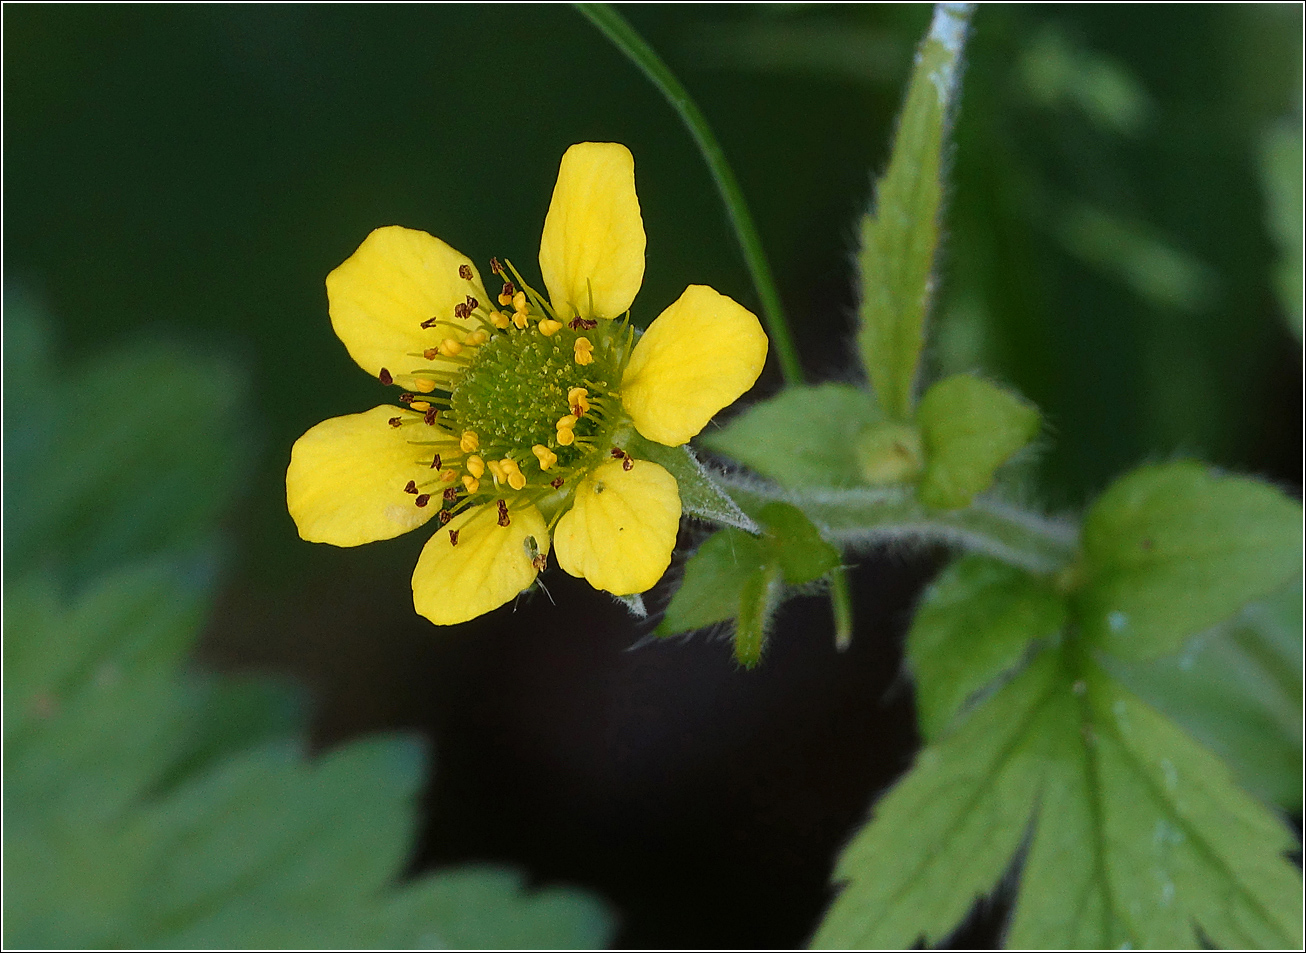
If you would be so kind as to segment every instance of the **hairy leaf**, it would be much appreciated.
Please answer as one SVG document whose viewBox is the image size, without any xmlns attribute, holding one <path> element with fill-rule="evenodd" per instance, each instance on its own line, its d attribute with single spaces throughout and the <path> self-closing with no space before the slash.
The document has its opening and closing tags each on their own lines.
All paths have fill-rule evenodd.
<svg viewBox="0 0 1306 953">
<path fill-rule="evenodd" d="M 943 379 L 929 388 L 921 402 L 919 420 L 925 451 L 925 469 L 920 482 L 920 499 L 929 506 L 950 509 L 966 506 L 976 494 L 988 488 L 997 469 L 1036 435 L 1039 427 L 1039 415 L 1033 407 L 1014 394 L 971 375 L 962 374 Z"/>
<path fill-rule="evenodd" d="M 881 407 L 891 417 L 905 421 L 910 415 L 912 396 L 932 288 L 932 271 L 938 239 L 943 190 L 942 175 L 943 156 L 957 97 L 958 81 L 971 4 L 937 4 L 929 33 L 919 49 L 886 174 L 876 185 L 874 211 L 864 217 L 861 227 L 861 248 L 857 259 L 861 297 L 858 341 L 861 357 Z"/>
<path fill-rule="evenodd" d="M 684 513 L 719 524 L 753 532 L 759 528 L 717 484 L 707 470 L 688 447 L 668 447 L 633 434 L 625 442 L 625 449 L 637 458 L 649 460 L 665 468 L 676 480 Z"/>
<path fill-rule="evenodd" d="M 1187 638 L 1232 616 L 1242 606 L 1279 588 L 1300 572 L 1302 553 L 1302 507 L 1271 486 L 1249 478 L 1220 475 L 1199 463 L 1183 462 L 1141 467 L 1114 482 L 1092 507 L 1083 530 L 1085 585 L 1077 604 L 1084 633 L 1112 653 L 1127 659 L 1151 658 L 1176 651 Z"/>
<path fill-rule="evenodd" d="M 869 393 L 846 384 L 827 383 L 811 387 L 791 387 L 740 414 L 721 430 L 706 432 L 701 439 L 708 448 L 730 457 L 784 485 L 797 487 L 855 485 L 863 480 L 857 449 L 859 435 L 863 428 L 880 420 Z"/>
<path fill-rule="evenodd" d="M 1062 600 L 1038 577 L 981 556 L 967 556 L 950 565 L 926 592 L 914 618 L 907 640 L 907 659 L 916 681 L 916 698 L 920 730 L 927 741 L 935 741 L 947 730 L 969 699 L 994 680 L 1017 666 L 1035 641 L 1056 636 L 1066 623 L 1066 609 Z"/>
</svg>

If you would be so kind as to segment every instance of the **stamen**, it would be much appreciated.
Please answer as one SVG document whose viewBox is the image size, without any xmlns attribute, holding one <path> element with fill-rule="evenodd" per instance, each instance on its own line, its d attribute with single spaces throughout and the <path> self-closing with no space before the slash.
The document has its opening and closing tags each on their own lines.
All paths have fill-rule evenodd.
<svg viewBox="0 0 1306 953">
<path fill-rule="evenodd" d="M 388 420 L 389 425 L 393 428 L 399 428 L 402 424 L 402 418 L 398 417 L 393 417 Z"/>
<path fill-rule="evenodd" d="M 459 277 L 465 280 L 470 280 L 474 277 L 471 268 L 466 264 L 460 264 L 458 271 Z"/>
<path fill-rule="evenodd" d="M 464 453 L 473 453 L 479 449 L 479 438 L 476 432 L 468 430 L 463 432 L 460 441 L 460 446 Z"/>
<path fill-rule="evenodd" d="M 510 520 L 507 505 L 505 500 L 501 499 L 498 502 L 498 525 L 502 527 L 506 527 L 510 525 Z"/>
<path fill-rule="evenodd" d="M 468 295 L 465 299 L 465 303 L 469 314 L 477 309 L 479 305 L 479 301 L 474 296 Z"/>
<path fill-rule="evenodd" d="M 440 354 L 447 357 L 456 356 L 463 350 L 462 344 L 456 340 L 451 338 L 446 338 L 440 344 L 438 349 Z"/>
<path fill-rule="evenodd" d="M 504 281 L 501 292 L 498 297 L 499 304 L 503 306 L 508 306 L 512 304 L 516 289 L 510 282 Z"/>
<path fill-rule="evenodd" d="M 432 407 L 426 411 L 423 418 L 426 425 L 430 426 L 434 425 L 439 414 L 439 409 Z M 438 466 L 439 457 L 437 455 L 435 467 Z"/>
<path fill-rule="evenodd" d="M 634 459 L 627 455 L 623 458 L 622 467 L 624 471 L 629 471 L 633 469 Z"/>
<path fill-rule="evenodd" d="M 429 393 L 435 390 L 436 386 L 435 382 L 431 380 L 422 378 L 416 378 L 413 383 L 414 389 L 422 393 Z"/>
<path fill-rule="evenodd" d="M 578 419 L 575 415 L 568 414 L 559 418 L 554 427 L 559 430 L 566 429 L 570 430 L 574 428 Z"/>
<path fill-rule="evenodd" d="M 432 462 L 429 469 L 439 469 L 442 464 L 441 455 L 438 453 L 436 453 Z"/>
<path fill-rule="evenodd" d="M 383 367 L 380 371 L 378 378 L 381 383 L 386 386 L 393 384 L 393 378 L 389 370 Z"/>
<path fill-rule="evenodd" d="M 511 302 L 515 311 L 522 312 L 528 312 L 529 309 L 527 297 L 524 292 L 518 292 L 512 296 Z"/>
<path fill-rule="evenodd" d="M 527 312 L 518 310 L 514 312 L 511 318 L 512 324 L 521 330 L 526 329 L 528 322 L 528 316 Z"/>
<path fill-rule="evenodd" d="M 505 330 L 511 325 L 511 317 L 506 312 L 500 311 L 495 311 L 491 313 L 491 320 L 495 327 L 501 330 Z"/>
<path fill-rule="evenodd" d="M 464 303 L 458 303 L 454 309 L 454 316 L 457 318 L 464 319 L 470 316 L 470 308 Z"/>
<path fill-rule="evenodd" d="M 487 342 L 489 338 L 488 333 L 483 329 L 478 328 L 467 335 L 466 339 L 463 343 L 468 346 L 479 346 Z"/>
<path fill-rule="evenodd" d="M 490 260 L 490 267 L 493 274 L 501 275 L 503 271 L 503 267 L 496 257 L 492 257 Z"/>
<path fill-rule="evenodd" d="M 443 491 L 443 500 L 450 502 L 456 502 L 458 495 L 457 487 L 450 487 Z"/>
<path fill-rule="evenodd" d="M 594 329 L 597 325 L 597 320 L 585 319 L 578 316 L 569 323 L 570 329 L 577 330 L 581 329 L 586 330 Z"/>
<path fill-rule="evenodd" d="M 547 337 L 551 336 L 563 327 L 562 323 L 552 319 L 545 319 L 540 321 L 538 327 L 541 333 Z"/>
<path fill-rule="evenodd" d="M 593 361 L 593 344 L 585 337 L 582 336 L 577 338 L 574 344 L 574 353 L 576 363 L 580 365 L 590 365 Z"/>
<path fill-rule="evenodd" d="M 562 446 L 571 446 L 575 441 L 575 435 L 573 430 L 566 428 L 561 428 L 557 430 L 556 437 L 558 444 Z"/>
<path fill-rule="evenodd" d="M 417 487 L 415 481 L 411 480 L 405 485 L 404 492 L 414 495 L 418 494 Z"/>
<path fill-rule="evenodd" d="M 588 390 L 583 387 L 573 387 L 568 392 L 568 404 L 573 416 L 580 418 L 590 409 L 590 403 L 588 399 Z"/>
<path fill-rule="evenodd" d="M 430 494 L 421 494 L 416 497 L 414 502 L 417 507 L 423 507 L 427 506 L 430 500 Z"/>
<path fill-rule="evenodd" d="M 469 474 L 463 476 L 461 481 L 469 495 L 477 493 L 480 485 L 478 480 Z"/>
<path fill-rule="evenodd" d="M 424 413 L 432 408 L 429 402 L 421 400 L 413 400 L 410 405 L 412 410 Z"/>
<path fill-rule="evenodd" d="M 542 471 L 548 471 L 557 461 L 557 455 L 543 445 L 537 444 L 532 447 L 532 451 L 539 461 L 540 467 Z"/>
<path fill-rule="evenodd" d="M 621 448 L 613 447 L 610 452 L 611 456 L 615 459 L 621 459 L 625 456 L 625 452 Z"/>
<path fill-rule="evenodd" d="M 473 478 L 478 479 L 482 476 L 485 470 L 485 463 L 479 455 L 474 454 L 467 457 L 465 464 L 467 470 Z"/>
<path fill-rule="evenodd" d="M 500 461 L 496 460 L 489 460 L 488 466 L 496 486 L 501 483 L 506 482 L 507 476 L 507 472 Z"/>
<path fill-rule="evenodd" d="M 450 530 L 449 532 L 450 542 L 452 546 L 456 546 L 458 541 L 459 534 L 460 530 Z"/>
<path fill-rule="evenodd" d="M 558 477 L 550 482 L 550 486 L 556 489 L 561 488 L 564 484 L 564 480 L 562 477 Z"/>
<path fill-rule="evenodd" d="M 439 514 L 439 519 L 441 526 L 445 525 L 453 518 L 451 512 L 447 510 L 441 510 Z"/>
</svg>

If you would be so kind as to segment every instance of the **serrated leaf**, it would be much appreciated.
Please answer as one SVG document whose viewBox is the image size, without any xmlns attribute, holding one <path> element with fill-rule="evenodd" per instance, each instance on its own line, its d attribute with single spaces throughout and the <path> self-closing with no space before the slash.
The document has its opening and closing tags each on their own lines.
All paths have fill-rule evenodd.
<svg viewBox="0 0 1306 953">
<path fill-rule="evenodd" d="M 672 597 L 662 621 L 654 632 L 658 637 L 691 631 L 734 619 L 739 612 L 740 598 L 749 579 L 766 568 L 766 558 L 760 538 L 728 526 L 710 536 L 686 562 L 683 581 Z"/>
<path fill-rule="evenodd" d="M 855 485 L 863 481 L 857 452 L 858 438 L 863 428 L 880 420 L 869 393 L 847 384 L 827 383 L 811 387 L 789 387 L 773 398 L 750 407 L 718 431 L 705 432 L 701 438 L 705 446 L 746 465 L 757 472 L 789 487 Z"/>
<path fill-rule="evenodd" d="M 972 375 L 958 374 L 940 381 L 931 386 L 921 401 L 918 416 L 925 452 L 925 468 L 920 483 L 920 499 L 929 506 L 950 509 L 966 506 L 976 494 L 990 487 L 997 469 L 1030 441 L 1038 433 L 1039 415 L 1035 408 L 1016 395 Z"/>
<path fill-rule="evenodd" d="M 812 940 L 817 948 L 907 948 L 923 937 L 928 945 L 936 943 L 955 928 L 977 897 L 989 892 L 1006 870 L 1028 826 L 1049 757 L 1040 716 L 1060 682 L 1056 654 L 1046 653 L 979 708 L 947 739 L 922 750 L 911 770 L 876 804 L 871 822 L 858 832 L 840 858 L 833 879 L 845 885 Z"/>
<path fill-rule="evenodd" d="M 1179 654 L 1135 663 L 1111 662 L 1109 670 L 1144 699 L 1172 718 L 1233 768 L 1243 785 L 1253 793 L 1288 810 L 1301 810 L 1302 796 L 1302 586 L 1299 580 L 1269 598 L 1249 605 L 1232 620 L 1192 639 Z"/>
<path fill-rule="evenodd" d="M 555 887 L 528 891 L 520 874 L 513 871 L 482 867 L 469 867 L 436 873 L 402 889 L 384 905 L 377 919 L 376 948 L 429 948 L 436 946 L 453 949 L 594 949 L 606 946 L 615 928 L 614 918 L 602 903 L 584 892 Z"/>
<path fill-rule="evenodd" d="M 927 741 L 938 741 L 975 694 L 1020 663 L 1035 642 L 1056 636 L 1066 623 L 1066 606 L 1044 581 L 1026 572 L 980 556 L 966 556 L 951 564 L 925 592 L 909 631 L 906 648 L 908 664 L 915 678 L 919 729 Z"/>
<path fill-rule="evenodd" d="M 668 447 L 633 434 L 622 441 L 625 450 L 637 458 L 651 461 L 663 467 L 676 479 L 683 511 L 687 514 L 721 525 L 732 526 L 750 532 L 759 532 L 758 526 L 725 492 L 712 478 L 709 472 L 687 446 Z"/>
<path fill-rule="evenodd" d="M 887 171 L 876 187 L 874 211 L 863 218 L 858 263 L 861 297 L 858 339 L 860 353 L 880 406 L 891 418 L 908 420 L 932 286 L 931 276 L 938 239 L 943 190 L 942 159 L 956 102 L 962 55 L 972 4 L 937 4 L 930 31 L 918 51 Z"/>
<path fill-rule="evenodd" d="M 764 525 L 763 548 L 782 572 L 784 582 L 789 585 L 801 585 L 815 581 L 840 564 L 839 552 L 822 538 L 820 532 L 798 508 L 783 502 L 771 502 L 759 511 L 758 517 Z"/>
<path fill-rule="evenodd" d="M 1300 572 L 1302 556 L 1302 508 L 1275 488 L 1250 478 L 1220 475 L 1199 463 L 1181 462 L 1141 467 L 1116 481 L 1091 508 L 1083 529 L 1085 585 L 1078 599 L 1079 621 L 1086 635 L 1107 650 L 1125 659 L 1151 658 L 1176 651 L 1191 636 L 1232 616 L 1244 605 L 1279 588 Z"/>
<path fill-rule="evenodd" d="M 1226 766 L 1193 742 L 1179 728 L 1095 668 L 1069 692 L 1062 692 L 1045 717 L 1064 755 L 1051 763 L 1008 943 L 1017 948 L 1129 947 L 1196 948 L 1202 940 L 1227 948 L 1301 948 L 1301 875 L 1282 854 L 1295 847 L 1294 838 L 1280 820 L 1235 786 Z"/>
</svg>

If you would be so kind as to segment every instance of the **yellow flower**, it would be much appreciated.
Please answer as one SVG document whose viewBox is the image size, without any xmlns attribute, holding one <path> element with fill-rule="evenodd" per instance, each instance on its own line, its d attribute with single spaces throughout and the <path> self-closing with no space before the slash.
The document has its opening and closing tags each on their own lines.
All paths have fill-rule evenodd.
<svg viewBox="0 0 1306 953">
<path fill-rule="evenodd" d="M 526 284 L 514 267 L 490 260 L 500 284 L 490 295 L 471 261 L 432 235 L 398 226 L 378 228 L 326 279 L 333 328 L 355 361 L 384 384 L 401 386 L 400 404 L 323 421 L 295 442 L 287 474 L 287 506 L 304 540 L 351 546 L 396 536 L 436 519 L 441 527 L 424 548 L 412 578 L 415 609 L 436 624 L 460 623 L 500 606 L 534 582 L 552 547 L 563 570 L 617 596 L 652 588 L 669 565 L 682 509 L 676 480 L 663 467 L 624 452 L 634 432 L 670 447 L 685 444 L 721 409 L 752 387 L 765 362 L 768 342 L 754 314 L 707 286 L 692 285 L 640 335 L 629 323 L 629 309 L 644 278 L 645 240 L 630 151 L 614 143 L 580 143 L 564 154 L 543 231 L 539 260 L 547 297 Z M 511 317 L 494 306 L 512 306 Z"/>
</svg>

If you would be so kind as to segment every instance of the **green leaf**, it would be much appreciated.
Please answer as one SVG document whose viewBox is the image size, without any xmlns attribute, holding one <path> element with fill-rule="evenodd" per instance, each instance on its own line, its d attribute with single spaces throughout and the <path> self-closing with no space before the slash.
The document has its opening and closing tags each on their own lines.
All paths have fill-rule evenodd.
<svg viewBox="0 0 1306 953">
<path fill-rule="evenodd" d="M 704 433 L 701 439 L 705 446 L 738 461 L 784 485 L 797 487 L 855 485 L 863 480 L 857 445 L 863 428 L 880 420 L 869 393 L 847 384 L 827 383 L 812 387 L 790 387 L 771 399 L 753 406 L 718 431 Z"/>
<path fill-rule="evenodd" d="M 1247 790 L 1286 809 L 1300 811 L 1302 800 L 1302 589 L 1300 579 L 1266 600 L 1252 603 L 1230 621 L 1196 637 L 1178 654 L 1136 663 L 1110 662 L 1110 671 L 1144 699 L 1169 716 L 1232 767 Z"/>
<path fill-rule="evenodd" d="M 950 509 L 965 507 L 976 494 L 988 488 L 997 469 L 1038 433 L 1039 415 L 1035 408 L 1016 395 L 971 375 L 959 374 L 934 383 L 922 399 L 918 418 L 925 449 L 925 468 L 920 484 L 920 499 L 929 506 Z"/>
<path fill-rule="evenodd" d="M 1289 325 L 1300 346 L 1303 338 L 1303 277 L 1301 264 L 1303 253 L 1303 186 L 1301 174 L 1303 159 L 1303 132 L 1299 119 L 1282 120 L 1266 132 L 1261 147 L 1261 175 L 1267 201 L 1267 225 L 1280 250 L 1280 261 L 1275 265 L 1274 279 L 1275 289 L 1288 318 Z"/>
<path fill-rule="evenodd" d="M 767 557 L 759 538 L 733 528 L 727 528 L 711 535 L 686 562 L 683 581 L 672 597 L 662 621 L 654 632 L 658 637 L 691 631 L 736 618 L 739 611 L 740 599 L 748 580 L 766 569 Z"/>
<path fill-rule="evenodd" d="M 683 512 L 718 524 L 735 527 L 751 532 L 757 532 L 759 528 L 717 484 L 707 469 L 698 460 L 688 447 L 669 447 L 645 439 L 633 433 L 620 442 L 624 449 L 637 458 L 651 461 L 665 468 L 677 481 Z"/>
<path fill-rule="evenodd" d="M 789 585 L 801 585 L 815 581 L 840 564 L 839 552 L 822 538 L 820 532 L 798 508 L 787 503 L 773 502 L 762 508 L 757 515 L 764 525 L 763 548 L 769 557 L 782 570 L 784 582 Z"/>
<path fill-rule="evenodd" d="M 840 857 L 834 879 L 845 885 L 817 931 L 811 945 L 820 948 L 908 948 L 923 937 L 927 944 L 937 943 L 955 928 L 977 897 L 988 893 L 1004 874 L 1026 831 L 1048 761 L 1040 717 L 1060 682 L 1056 655 L 1048 652 L 979 708 L 948 739 L 923 749 L 911 770 L 876 804 L 871 822 L 858 832 Z"/>
<path fill-rule="evenodd" d="M 1005 673 L 1017 667 L 1034 643 L 1057 636 L 1066 623 L 1066 606 L 1041 578 L 981 556 L 967 556 L 951 564 L 926 592 L 914 618 L 907 640 L 907 661 L 916 681 L 916 699 L 920 731 L 928 742 L 940 738 L 975 694 Z"/>
<path fill-rule="evenodd" d="M 745 581 L 740 595 L 733 643 L 735 660 L 747 669 L 752 669 L 759 663 L 765 649 L 770 621 L 778 604 L 780 589 L 780 569 L 772 562 L 758 572 L 751 574 Z"/>
<path fill-rule="evenodd" d="M 175 547 L 191 547 L 210 532 L 220 511 L 228 504 L 250 457 L 250 428 L 244 419 L 247 387 L 243 375 L 227 360 L 157 343 L 98 353 L 94 360 L 70 367 L 34 366 L 41 359 L 21 354 L 20 376 L 35 383 L 19 389 L 13 406 L 6 405 L 5 455 L 14 450 L 15 461 L 6 461 L 6 556 L 18 567 L 40 557 L 65 563 L 69 578 L 80 579 L 99 569 Z M 78 412 L 50 416 L 43 408 L 53 404 L 78 407 Z M 6 369 L 12 364 L 6 348 Z"/>
<path fill-rule="evenodd" d="M 527 891 L 521 875 L 513 871 L 480 867 L 466 867 L 430 875 L 400 890 L 377 914 L 374 947 L 474 949 L 596 949 L 606 947 L 616 929 L 615 919 L 603 904 L 584 892 L 556 887 Z"/>
<path fill-rule="evenodd" d="M 1282 854 L 1297 845 L 1281 821 L 1235 786 L 1225 765 L 1193 742 L 1179 728 L 1094 668 L 1069 691 L 1061 691 L 1044 716 L 1062 754 L 1049 762 L 1036 826 L 1007 943 L 1015 948 L 1195 948 L 1206 943 L 1229 948 L 1301 948 L 1301 875 Z"/>
<path fill-rule="evenodd" d="M 858 265 L 861 296 L 858 342 L 861 356 L 881 408 L 893 419 L 908 420 L 932 286 L 931 274 L 938 242 L 943 189 L 941 166 L 951 120 L 955 108 L 962 55 L 972 4 L 938 4 L 929 33 L 919 48 L 886 175 L 876 185 L 874 212 L 863 217 Z"/>
<path fill-rule="evenodd" d="M 1151 658 L 1177 651 L 1187 638 L 1232 616 L 1242 606 L 1279 588 L 1300 572 L 1302 507 L 1271 486 L 1249 478 L 1222 476 L 1195 462 L 1144 466 L 1117 480 L 1092 507 L 1083 529 L 1085 585 L 1078 599 L 1079 622 L 1085 634 L 1109 651 L 1125 659 Z"/>
</svg>

